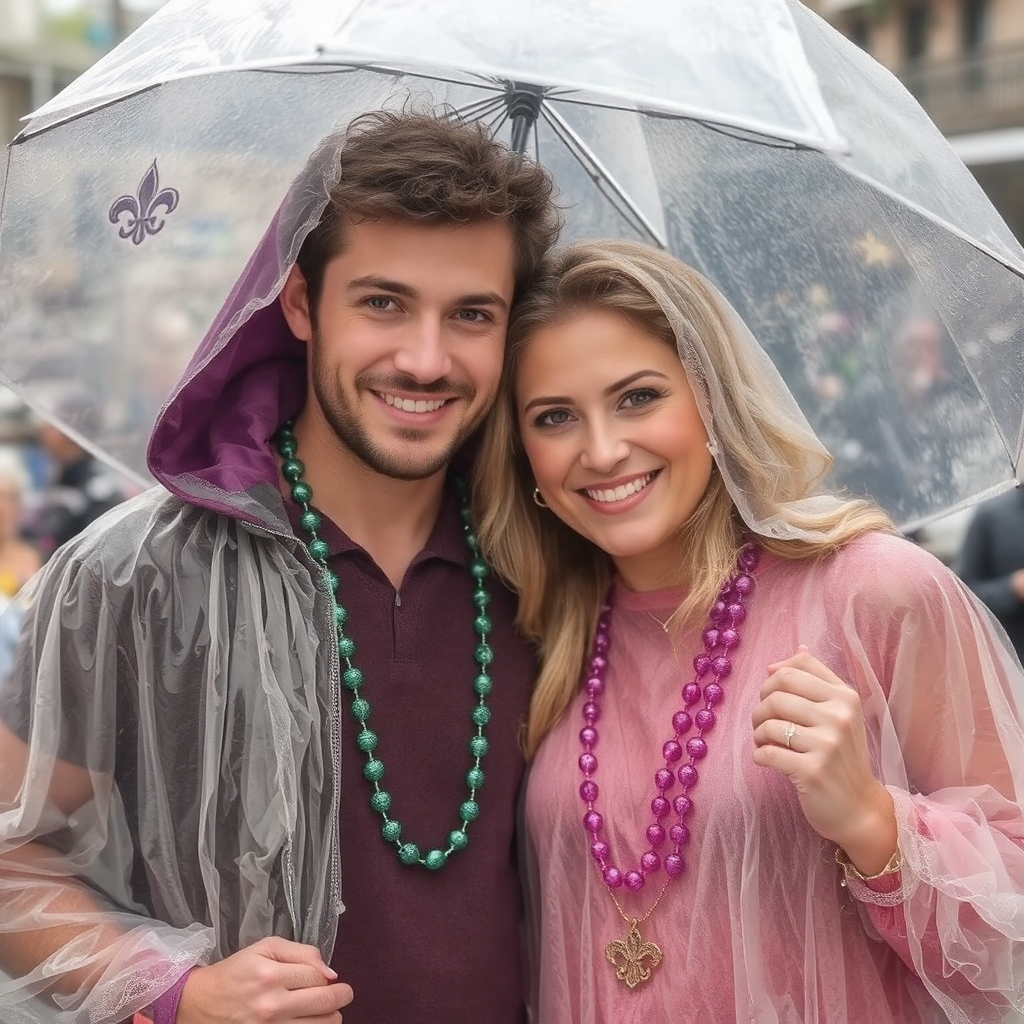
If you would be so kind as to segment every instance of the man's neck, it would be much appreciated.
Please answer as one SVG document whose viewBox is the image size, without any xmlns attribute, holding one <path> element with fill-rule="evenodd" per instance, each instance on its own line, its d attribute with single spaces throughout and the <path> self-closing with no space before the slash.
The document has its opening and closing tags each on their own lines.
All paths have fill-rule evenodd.
<svg viewBox="0 0 1024 1024">
<path fill-rule="evenodd" d="M 394 479 L 375 472 L 338 441 L 333 431 L 325 424 L 300 417 L 294 429 L 300 445 L 298 457 L 305 465 L 303 480 L 312 487 L 316 507 L 366 551 L 398 591 L 410 563 L 426 544 L 436 522 L 443 501 L 444 471 L 422 480 L 411 481 Z M 288 485 L 279 477 L 279 484 L 286 500 L 291 500 Z"/>
</svg>

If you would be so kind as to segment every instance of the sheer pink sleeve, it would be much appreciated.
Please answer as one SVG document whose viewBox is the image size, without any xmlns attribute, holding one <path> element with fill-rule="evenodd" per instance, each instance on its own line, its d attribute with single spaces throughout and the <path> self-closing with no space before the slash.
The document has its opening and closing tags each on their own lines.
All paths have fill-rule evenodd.
<svg viewBox="0 0 1024 1024">
<path fill-rule="evenodd" d="M 1024 676 L 1008 641 L 988 612 L 952 574 L 930 557 L 905 544 L 891 544 L 886 566 L 876 565 L 870 579 L 846 581 L 851 593 L 844 630 L 854 683 L 863 694 L 869 727 L 874 732 L 879 773 L 895 801 L 903 866 L 901 873 L 849 887 L 875 930 L 915 972 L 953 1021 L 1000 1019 L 1000 1008 L 1024 1009 L 1024 718 Z"/>
</svg>

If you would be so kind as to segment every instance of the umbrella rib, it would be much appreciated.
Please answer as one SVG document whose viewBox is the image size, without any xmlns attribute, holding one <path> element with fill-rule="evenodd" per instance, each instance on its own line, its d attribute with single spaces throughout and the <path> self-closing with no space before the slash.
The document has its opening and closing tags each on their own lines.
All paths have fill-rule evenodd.
<svg viewBox="0 0 1024 1024">
<path fill-rule="evenodd" d="M 769 148 L 821 152 L 804 144 L 784 139 L 776 139 L 758 132 L 698 119 L 692 119 L 696 123 L 706 129 L 736 140 L 755 145 L 760 145 Z"/>
<path fill-rule="evenodd" d="M 561 116 L 545 102 L 540 110 L 545 119 L 587 173 L 591 176 L 599 190 L 606 196 L 625 218 L 641 228 L 661 249 L 668 249 L 667 242 L 659 233 L 610 172 Z M 606 188 L 612 190 L 610 196 Z"/>
<path fill-rule="evenodd" d="M 413 77 L 445 84 L 492 91 L 500 94 L 504 89 L 504 82 L 480 75 L 465 72 L 466 78 L 471 78 L 475 81 L 469 81 L 453 77 L 447 77 L 442 73 L 430 71 L 424 68 L 393 65 L 385 62 L 361 61 L 356 58 L 337 58 L 338 67 L 348 63 L 353 69 L 362 70 L 403 78 Z M 455 74 L 457 69 L 452 69 Z"/>
<path fill-rule="evenodd" d="M 278 75 L 293 75 L 297 74 L 316 75 L 332 75 L 355 72 L 363 69 L 353 66 L 347 66 L 340 64 L 327 64 L 316 62 L 312 62 L 308 64 L 299 64 L 286 68 L 282 67 L 276 68 L 259 68 L 249 69 L 255 74 Z"/>
<path fill-rule="evenodd" d="M 500 130 L 508 119 L 509 115 L 509 111 L 507 105 L 500 113 L 500 117 L 494 118 L 488 124 L 488 128 L 490 129 L 492 136 L 496 135 Z"/>
<path fill-rule="evenodd" d="M 39 137 L 82 117 L 110 107 L 128 98 L 134 98 L 159 88 L 161 83 L 155 83 L 135 92 L 114 96 L 102 103 L 84 110 L 76 110 L 54 120 L 43 127 L 33 131 L 30 123 L 20 130 L 9 146 L 23 143 L 30 139 Z"/>
<path fill-rule="evenodd" d="M 285 64 L 275 68 L 261 67 L 248 67 L 240 70 L 261 74 L 335 74 L 356 71 L 365 71 L 390 77 L 408 77 L 411 72 L 407 69 L 390 67 L 384 64 L 364 63 L 356 61 L 345 61 L 327 57 L 322 70 L 314 70 L 319 62 L 315 60 L 306 60 L 293 66 L 307 69 L 300 72 L 290 69 Z M 14 145 L 42 135 L 52 130 L 63 126 L 86 115 L 90 115 L 124 101 L 168 85 L 168 81 L 159 81 L 137 88 L 125 93 L 113 95 L 94 106 L 65 113 L 43 127 L 32 130 L 30 124 L 21 130 L 9 144 Z M 471 83 L 417 69 L 416 77 L 451 85 L 459 85 L 482 89 L 489 89 L 495 92 L 497 102 L 502 102 L 504 84 L 478 75 L 471 76 L 478 81 Z M 320 56 L 325 56 L 327 51 L 320 51 Z"/>
<path fill-rule="evenodd" d="M 445 115 L 448 119 L 466 120 L 471 119 L 480 119 L 494 112 L 504 104 L 504 95 L 499 95 L 485 98 L 471 102 L 460 108 L 456 108 L 449 113 Z"/>
<path fill-rule="evenodd" d="M 820 148 L 805 142 L 777 137 L 757 129 L 714 121 L 695 113 L 682 113 L 645 107 L 627 102 L 614 102 L 609 98 L 577 97 L 571 89 L 560 93 L 553 91 L 547 94 L 548 98 L 570 105 L 621 111 L 667 121 L 685 121 L 716 132 L 736 138 L 754 145 L 761 145 L 771 148 L 780 148 L 823 152 Z"/>
</svg>

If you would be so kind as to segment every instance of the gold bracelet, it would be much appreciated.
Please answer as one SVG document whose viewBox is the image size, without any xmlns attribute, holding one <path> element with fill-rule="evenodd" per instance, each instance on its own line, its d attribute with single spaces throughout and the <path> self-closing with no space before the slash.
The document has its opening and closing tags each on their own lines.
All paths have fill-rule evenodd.
<svg viewBox="0 0 1024 1024">
<path fill-rule="evenodd" d="M 835 861 L 842 869 L 844 874 L 843 885 L 851 877 L 863 882 L 872 881 L 902 871 L 902 857 L 898 847 L 883 868 L 877 874 L 865 875 L 854 866 L 843 849 L 837 847 L 835 853 Z"/>
</svg>

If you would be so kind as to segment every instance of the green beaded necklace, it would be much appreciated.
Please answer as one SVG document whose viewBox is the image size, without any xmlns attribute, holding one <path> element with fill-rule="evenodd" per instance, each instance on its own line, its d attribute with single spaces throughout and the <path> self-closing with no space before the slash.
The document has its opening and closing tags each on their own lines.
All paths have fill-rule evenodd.
<svg viewBox="0 0 1024 1024">
<path fill-rule="evenodd" d="M 470 716 L 476 731 L 469 740 L 469 751 L 473 762 L 465 777 L 470 797 L 459 806 L 460 827 L 449 833 L 447 848 L 434 848 L 422 856 L 417 844 L 403 840 L 401 823 L 388 815 L 392 804 L 391 794 L 380 786 L 386 768 L 375 752 L 379 738 L 367 725 L 372 708 L 361 692 L 364 682 L 362 673 L 354 664 L 355 642 L 344 633 L 348 613 L 338 600 L 339 578 L 328 566 L 329 547 L 317 534 L 323 519 L 312 507 L 313 489 L 302 480 L 305 467 L 297 457 L 298 443 L 293 431 L 293 421 L 287 421 L 273 438 L 277 451 L 283 460 L 282 473 L 290 485 L 292 498 L 302 509 L 300 523 L 312 538 L 306 546 L 307 553 L 320 567 L 333 599 L 338 651 L 343 665 L 342 682 L 352 695 L 351 711 L 359 726 L 357 745 L 367 756 L 362 772 L 372 788 L 369 804 L 383 819 L 382 835 L 385 841 L 395 847 L 401 864 L 422 865 L 431 870 L 443 868 L 452 852 L 464 850 L 468 844 L 467 826 L 480 815 L 476 795 L 486 779 L 480 763 L 489 748 L 483 731 L 492 714 L 485 701 L 493 688 L 488 668 L 493 660 L 493 651 L 487 639 L 492 627 L 487 611 L 490 595 L 482 584 L 489 571 L 480 553 L 478 541 L 472 530 L 468 487 L 462 478 L 453 477 L 460 501 L 465 543 L 471 554 L 470 571 L 476 584 L 473 600 L 477 610 L 473 626 L 480 639 L 474 655 L 479 670 L 472 685 L 478 699 Z"/>
</svg>

